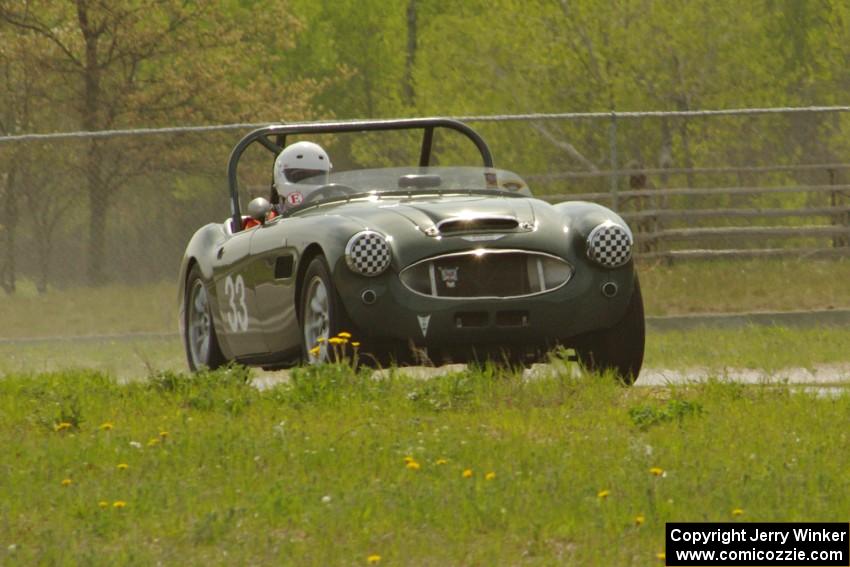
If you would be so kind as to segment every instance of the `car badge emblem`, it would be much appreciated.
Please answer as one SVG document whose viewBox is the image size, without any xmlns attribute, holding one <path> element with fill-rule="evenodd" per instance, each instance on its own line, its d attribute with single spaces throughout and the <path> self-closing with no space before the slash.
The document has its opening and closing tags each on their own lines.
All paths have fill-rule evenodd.
<svg viewBox="0 0 850 567">
<path fill-rule="evenodd" d="M 297 206 L 303 203 L 303 195 L 299 192 L 296 191 L 288 194 L 286 198 L 287 201 L 290 206 Z"/>
<path fill-rule="evenodd" d="M 459 267 L 447 268 L 440 267 L 439 269 L 440 273 L 441 279 L 447 288 L 455 288 L 458 281 L 458 277 Z"/>
<path fill-rule="evenodd" d="M 421 331 L 424 339 L 427 335 L 429 325 L 431 314 L 423 316 L 421 315 L 417 315 L 418 320 Z"/>
</svg>

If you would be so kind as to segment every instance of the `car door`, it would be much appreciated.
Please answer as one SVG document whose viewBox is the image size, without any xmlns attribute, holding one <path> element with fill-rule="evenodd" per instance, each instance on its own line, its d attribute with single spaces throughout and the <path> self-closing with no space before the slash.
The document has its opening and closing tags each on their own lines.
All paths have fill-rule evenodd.
<svg viewBox="0 0 850 567">
<path fill-rule="evenodd" d="M 216 297 L 220 316 L 216 323 L 217 336 L 225 351 L 233 357 L 238 357 L 262 353 L 267 350 L 259 318 L 254 289 L 258 275 L 256 262 L 250 256 L 250 243 L 256 230 L 245 230 L 231 236 L 216 252 L 216 259 L 213 266 L 213 275 Z"/>
<path fill-rule="evenodd" d="M 266 346 L 269 352 L 282 352 L 295 350 L 301 346 L 300 334 L 297 320 L 295 291 L 296 283 L 297 252 L 287 237 L 303 223 L 303 219 L 293 218 L 278 218 L 255 229 L 250 245 L 250 254 L 256 265 L 255 297 L 258 310 L 258 323 L 264 335 Z"/>
</svg>

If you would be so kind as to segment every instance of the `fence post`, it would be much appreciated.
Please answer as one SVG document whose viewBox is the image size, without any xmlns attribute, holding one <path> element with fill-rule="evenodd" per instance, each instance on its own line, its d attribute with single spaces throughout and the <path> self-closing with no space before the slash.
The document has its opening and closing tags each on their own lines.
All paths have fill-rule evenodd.
<svg viewBox="0 0 850 567">
<path fill-rule="evenodd" d="M 612 172 L 610 178 L 610 190 L 612 197 L 612 207 L 616 212 L 619 208 L 618 191 L 618 181 L 617 136 L 617 117 L 616 112 L 612 110 L 610 114 L 611 118 L 609 128 L 610 161 L 610 165 Z"/>
<path fill-rule="evenodd" d="M 830 221 L 833 226 L 841 226 L 845 228 L 850 228 L 850 212 L 837 210 L 830 218 Z M 845 195 L 843 191 L 837 190 L 830 191 L 830 206 L 837 208 L 843 206 Z M 837 234 L 832 237 L 832 242 L 833 248 L 837 248 L 850 246 L 850 235 L 844 234 Z M 828 170 L 830 185 L 836 186 L 836 170 L 830 167 Z"/>
</svg>

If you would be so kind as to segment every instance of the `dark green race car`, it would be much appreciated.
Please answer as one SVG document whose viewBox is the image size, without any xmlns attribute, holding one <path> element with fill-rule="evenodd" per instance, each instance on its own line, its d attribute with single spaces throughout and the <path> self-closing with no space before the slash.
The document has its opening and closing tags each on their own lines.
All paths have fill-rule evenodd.
<svg viewBox="0 0 850 567">
<path fill-rule="evenodd" d="M 579 361 L 592 370 L 611 369 L 629 384 L 639 375 L 644 351 L 644 315 L 640 289 L 632 258 L 633 233 L 614 211 L 590 202 L 549 203 L 532 197 L 524 181 L 515 174 L 494 168 L 490 150 L 480 136 L 464 123 L 441 118 L 268 126 L 248 134 L 233 150 L 228 167 L 232 216 L 227 222 L 208 224 L 195 233 L 185 251 L 180 277 L 180 322 L 190 368 L 216 367 L 231 360 L 271 368 L 327 360 L 339 345 L 329 344 L 341 332 L 351 333 L 350 343 L 357 342 L 360 360 L 386 363 L 495 361 L 525 364 L 543 359 L 555 346 L 573 348 Z M 288 135 L 413 129 L 423 131 L 419 163 L 408 167 L 333 172 L 318 186 L 308 177 L 303 182 L 310 192 L 282 214 L 270 219 L 270 202 L 256 198 L 248 207 L 251 216 L 242 216 L 236 172 L 245 149 L 256 143 L 270 151 L 270 165 L 283 149 Z M 462 133 L 478 148 L 483 164 L 472 167 L 430 167 L 434 131 L 443 128 Z M 252 216 L 258 226 L 245 228 Z"/>
</svg>

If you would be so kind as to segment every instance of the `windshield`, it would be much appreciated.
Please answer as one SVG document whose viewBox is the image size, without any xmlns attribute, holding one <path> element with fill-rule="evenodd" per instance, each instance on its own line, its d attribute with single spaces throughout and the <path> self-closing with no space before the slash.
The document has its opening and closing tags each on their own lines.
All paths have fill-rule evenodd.
<svg viewBox="0 0 850 567">
<path fill-rule="evenodd" d="M 475 167 L 399 167 L 395 168 L 368 169 L 334 172 L 330 173 L 327 183 L 337 186 L 340 191 L 327 191 L 328 197 L 339 197 L 342 192 L 352 195 L 366 193 L 421 193 L 430 194 L 457 191 L 499 191 L 512 194 L 531 195 L 527 185 L 516 173 L 493 168 Z M 302 180 L 297 185 L 322 188 L 316 184 L 325 180 L 322 176 L 312 176 Z M 315 200 L 326 200 L 322 198 Z"/>
</svg>

